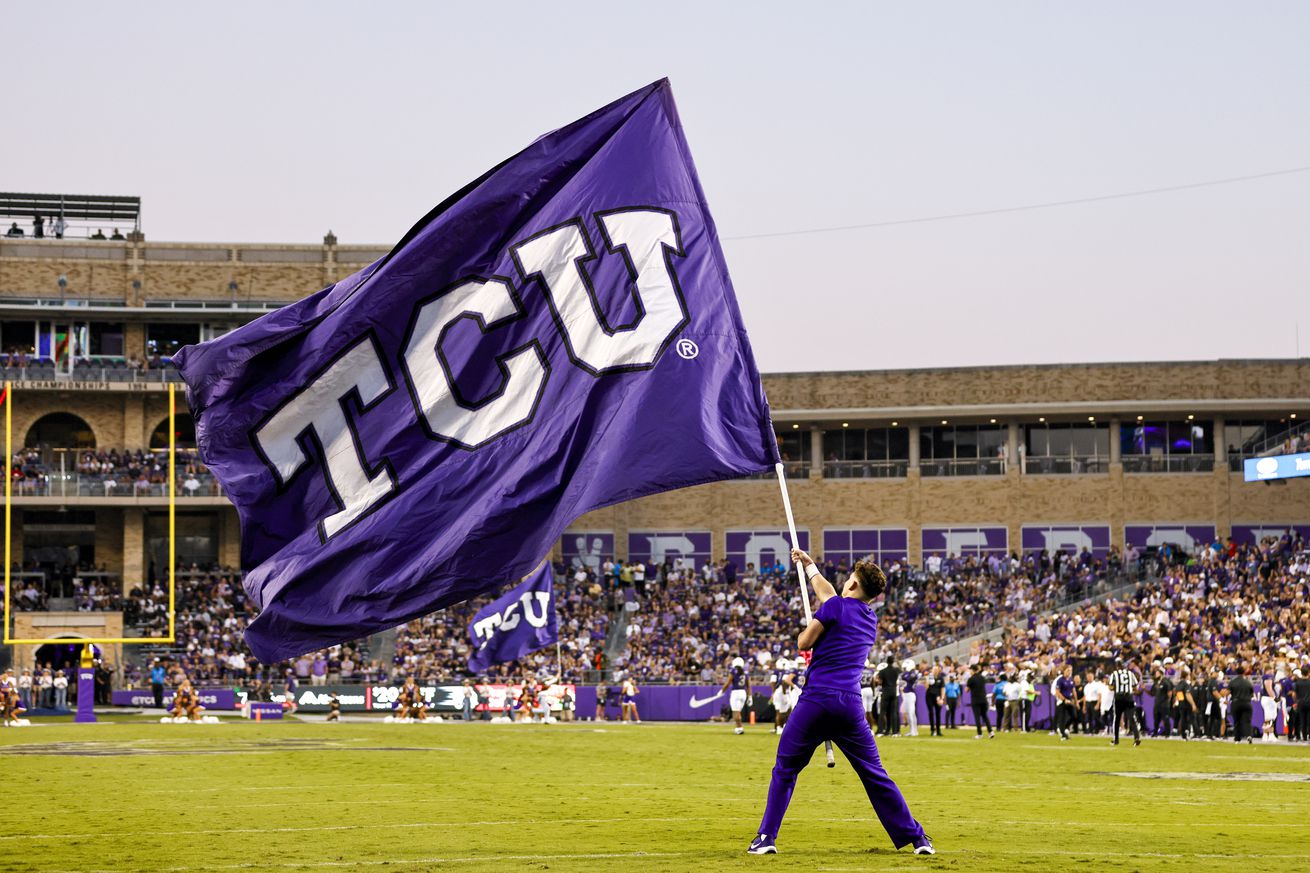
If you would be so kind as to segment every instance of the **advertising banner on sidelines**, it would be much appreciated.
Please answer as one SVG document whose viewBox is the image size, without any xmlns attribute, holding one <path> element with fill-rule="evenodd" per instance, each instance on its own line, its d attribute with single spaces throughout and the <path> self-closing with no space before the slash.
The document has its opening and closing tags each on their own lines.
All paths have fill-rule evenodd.
<svg viewBox="0 0 1310 873">
<path fill-rule="evenodd" d="M 611 531 L 570 531 L 565 532 L 561 538 L 561 552 L 564 564 L 570 568 L 586 567 L 598 573 L 603 562 L 615 559 L 615 534 Z"/>
<path fill-rule="evenodd" d="M 216 710 L 237 710 L 237 694 L 232 688 L 198 688 L 197 692 L 201 705 L 207 709 Z M 154 707 L 154 695 L 148 687 L 144 689 L 114 690 L 111 695 L 111 704 L 115 706 L 146 707 Z M 163 694 L 164 708 L 171 708 L 174 695 L 174 689 L 166 689 Z"/>
<path fill-rule="evenodd" d="M 822 556 L 824 560 L 839 564 L 843 562 L 849 567 L 859 560 L 872 556 L 878 564 L 885 565 L 895 562 L 906 562 L 908 555 L 908 530 L 904 528 L 825 528 L 822 535 Z"/>
<path fill-rule="evenodd" d="M 1005 554 L 1008 549 L 1008 532 L 1005 526 L 955 526 L 951 527 L 924 527 L 921 532 L 922 555 L 925 560 L 931 557 L 944 558 L 954 555 L 958 557 L 1000 554 Z"/>
<path fill-rule="evenodd" d="M 739 572 L 745 570 L 748 565 L 753 565 L 757 570 L 764 566 L 770 566 L 780 562 L 785 566 L 790 567 L 790 538 L 787 530 L 769 529 L 771 530 L 745 530 L 727 531 L 726 536 L 726 558 L 736 564 Z M 797 536 L 802 550 L 809 551 L 809 532 L 805 529 L 797 529 Z"/>
<path fill-rule="evenodd" d="M 699 568 L 710 560 L 712 549 L 712 532 L 703 530 L 673 531 L 631 531 L 628 536 L 628 560 L 646 564 L 648 568 L 670 559 L 677 566 L 679 561 L 684 562 L 681 566 L 693 569 Z"/>
<path fill-rule="evenodd" d="M 391 713 L 402 686 L 398 684 L 340 685 L 300 686 L 295 693 L 298 710 L 305 712 L 327 712 L 331 695 L 336 692 L 343 712 L 362 712 Z M 439 684 L 419 683 L 421 694 L 430 711 L 437 713 L 462 713 L 465 688 L 462 684 Z M 474 707 L 479 712 L 486 708 L 497 714 L 520 695 L 522 686 L 518 684 L 491 683 L 472 686 L 486 694 L 488 701 L 486 707 Z M 550 686 L 544 693 L 555 699 L 554 711 L 561 709 L 559 701 L 566 690 L 576 701 L 578 689 L 572 684 Z"/>
<path fill-rule="evenodd" d="M 1173 544 L 1187 552 L 1208 546 L 1215 538 L 1215 525 L 1176 523 L 1158 523 L 1154 524 L 1125 524 L 1125 544 L 1139 550 Z"/>
<path fill-rule="evenodd" d="M 720 694 L 720 686 L 689 685 L 685 686 L 640 686 L 636 700 L 640 719 L 648 721 L 705 721 L 720 715 L 728 700 L 727 694 Z M 1050 730 L 1053 722 L 1055 708 L 1054 697 L 1047 683 L 1036 684 L 1037 697 L 1032 708 L 1031 723 L 1035 730 Z M 593 718 L 596 710 L 596 687 L 582 686 L 578 690 L 578 718 Z M 916 710 L 921 732 L 926 733 L 929 720 L 925 689 L 922 685 L 916 687 Z M 974 727 L 967 691 L 959 700 L 955 713 L 955 725 Z M 619 686 L 615 685 L 607 690 L 605 716 L 612 721 L 621 718 L 619 704 Z M 756 694 L 755 699 L 762 710 L 767 703 L 768 686 L 760 681 L 751 685 Z M 1149 693 L 1142 698 L 1147 726 L 1154 727 L 1153 700 Z M 989 715 L 993 728 L 997 728 L 997 714 L 991 700 L 989 682 L 988 687 Z M 1263 717 L 1257 705 L 1252 714 L 1252 723 L 1257 732 Z M 1280 734 L 1283 729 L 1281 712 L 1277 723 Z M 946 707 L 942 706 L 944 724 L 946 716 Z"/>
<path fill-rule="evenodd" d="M 1080 554 L 1085 547 L 1095 558 L 1103 558 L 1108 554 L 1110 546 L 1110 525 L 1071 525 L 1023 525 L 1021 532 L 1021 546 L 1023 554 L 1044 551 L 1052 553 L 1058 550 L 1071 554 Z"/>
<path fill-rule="evenodd" d="M 1294 536 L 1298 534 L 1304 539 L 1310 540 L 1310 524 L 1247 524 L 1240 525 L 1236 524 L 1232 526 L 1232 537 L 1238 545 L 1247 545 L 1256 544 L 1268 537 L 1280 538 L 1290 532 Z"/>
</svg>

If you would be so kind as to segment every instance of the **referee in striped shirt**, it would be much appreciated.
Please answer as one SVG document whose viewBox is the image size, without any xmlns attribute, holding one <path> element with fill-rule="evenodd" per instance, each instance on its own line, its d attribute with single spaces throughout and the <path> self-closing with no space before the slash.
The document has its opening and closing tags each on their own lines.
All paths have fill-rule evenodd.
<svg viewBox="0 0 1310 873">
<path fill-rule="evenodd" d="M 1135 704 L 1133 694 L 1139 683 L 1138 677 L 1126 667 L 1122 659 L 1115 659 L 1115 670 L 1107 677 L 1107 682 L 1114 694 L 1114 728 L 1112 744 L 1116 746 L 1119 742 L 1120 723 L 1123 719 L 1127 719 L 1134 737 L 1134 746 L 1139 746 L 1141 741 L 1138 723 L 1135 714 Z"/>
</svg>

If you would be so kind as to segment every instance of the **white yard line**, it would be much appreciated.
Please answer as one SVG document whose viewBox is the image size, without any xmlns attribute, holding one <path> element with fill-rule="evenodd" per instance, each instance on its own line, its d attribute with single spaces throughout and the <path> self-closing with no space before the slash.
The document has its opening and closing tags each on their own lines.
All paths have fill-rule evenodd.
<svg viewBox="0 0 1310 873">
<path fill-rule="evenodd" d="M 680 852 L 636 852 L 623 853 L 496 855 L 457 857 L 427 857 L 406 859 L 380 860 L 277 862 L 262 860 L 257 862 L 225 865 L 206 865 L 202 867 L 181 866 L 158 868 L 162 873 L 184 873 L 188 871 L 231 870 L 250 870 L 371 866 L 391 866 L 403 868 L 407 864 L 457 864 L 524 861 L 545 862 L 549 861 L 660 858 L 682 857 L 702 853 Z M 82 870 L 73 871 L 52 871 L 52 873 L 116 873 L 111 870 Z"/>
</svg>

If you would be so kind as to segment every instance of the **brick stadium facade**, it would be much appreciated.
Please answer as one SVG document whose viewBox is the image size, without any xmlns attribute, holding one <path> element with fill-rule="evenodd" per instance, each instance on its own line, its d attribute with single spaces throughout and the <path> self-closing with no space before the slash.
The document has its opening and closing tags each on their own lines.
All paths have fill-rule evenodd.
<svg viewBox="0 0 1310 873">
<path fill-rule="evenodd" d="M 1222 538 L 1241 526 L 1310 524 L 1310 479 L 1259 486 L 1243 482 L 1239 457 L 1266 448 L 1261 441 L 1310 420 L 1310 359 L 1029 366 L 766 375 L 765 379 L 783 449 L 789 459 L 798 523 L 811 533 L 813 550 L 823 551 L 826 531 L 902 530 L 905 556 L 917 564 L 934 530 L 1004 529 L 1004 548 L 1021 549 L 1025 527 L 1089 525 L 1106 528 L 1110 544 L 1122 545 L 1132 526 L 1201 525 Z M 123 373 L 120 362 L 221 333 L 359 269 L 386 252 L 383 248 L 335 245 L 256 245 L 0 239 L 0 351 L 55 342 L 62 330 L 90 338 L 70 374 L 5 371 L 15 383 L 14 445 L 22 447 L 37 424 L 60 412 L 83 421 L 83 439 L 100 448 L 145 449 L 167 417 L 167 370 Z M 718 483 L 627 503 L 579 518 L 573 530 L 599 535 L 605 548 L 626 557 L 631 533 L 645 531 L 697 532 L 716 559 L 729 550 L 729 533 L 783 527 L 778 491 L 772 480 Z M 61 493 L 16 496 L 14 560 L 23 561 L 25 545 L 58 528 L 50 512 L 77 511 L 93 561 L 121 577 L 125 588 L 143 579 L 164 510 L 164 498 L 65 488 Z M 223 497 L 205 493 L 180 500 L 178 536 L 188 538 L 190 554 L 228 565 L 238 564 L 239 534 L 235 513 Z"/>
</svg>

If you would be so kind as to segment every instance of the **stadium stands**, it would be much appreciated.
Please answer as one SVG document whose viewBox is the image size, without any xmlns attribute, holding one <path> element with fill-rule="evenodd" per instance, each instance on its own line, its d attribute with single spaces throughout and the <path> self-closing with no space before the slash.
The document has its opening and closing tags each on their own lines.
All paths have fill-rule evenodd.
<svg viewBox="0 0 1310 873">
<path fill-rule="evenodd" d="M 1048 677 L 1068 662 L 1130 655 L 1143 667 L 1170 659 L 1201 676 L 1228 671 L 1239 660 L 1252 673 L 1273 673 L 1278 663 L 1293 667 L 1310 659 L 1310 558 L 1304 539 L 1287 535 L 1266 539 L 1257 546 L 1213 546 L 1191 556 L 1180 555 L 1159 577 L 1141 585 L 1128 597 L 1046 615 L 1032 613 L 1022 622 L 1007 622 L 1003 640 L 993 643 L 978 642 L 970 657 L 993 668 L 1016 662 L 1031 662 L 1037 676 Z"/>
</svg>

